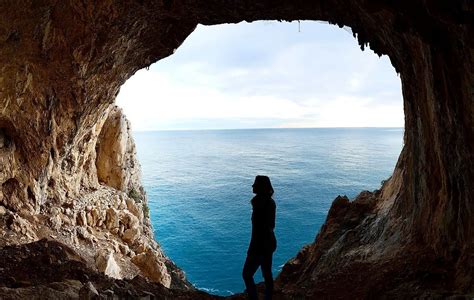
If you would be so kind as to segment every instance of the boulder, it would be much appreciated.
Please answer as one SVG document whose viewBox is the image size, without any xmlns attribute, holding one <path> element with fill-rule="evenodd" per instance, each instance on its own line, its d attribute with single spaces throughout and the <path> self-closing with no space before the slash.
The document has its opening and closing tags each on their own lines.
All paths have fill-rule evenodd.
<svg viewBox="0 0 474 300">
<path fill-rule="evenodd" d="M 89 233 L 89 231 L 85 228 L 87 227 L 77 227 L 76 232 L 77 232 L 77 236 L 82 239 L 90 243 L 92 243 L 97 242 L 97 238 Z"/>
<path fill-rule="evenodd" d="M 76 221 L 77 225 L 82 226 L 86 226 L 87 224 L 87 220 L 85 211 L 81 210 L 83 211 L 81 211 L 77 214 L 77 218 Z"/>
<path fill-rule="evenodd" d="M 33 240 L 38 238 L 37 237 L 35 231 L 35 229 L 31 223 L 27 220 L 16 214 L 11 214 L 7 223 L 8 225 L 9 223 L 9 229 L 20 234 L 21 234 L 29 239 Z"/>
<path fill-rule="evenodd" d="M 139 227 L 140 223 L 138 218 L 128 210 L 123 210 L 125 211 L 121 211 L 120 218 L 120 222 L 125 225 L 125 229 L 129 228 L 130 229 Z"/>
<path fill-rule="evenodd" d="M 111 250 L 107 249 L 108 250 L 102 250 L 97 253 L 96 258 L 96 266 L 98 270 L 108 276 L 113 278 L 120 279 L 122 278 L 121 272 L 121 268 L 120 267 L 115 260 L 113 253 Z"/>
<path fill-rule="evenodd" d="M 61 214 L 55 214 L 51 216 L 49 220 L 51 228 L 57 231 L 59 230 L 62 224 L 62 221 Z"/>
<path fill-rule="evenodd" d="M 153 281 L 161 284 L 169 288 L 171 284 L 171 277 L 168 272 L 166 265 L 160 259 L 156 253 L 150 250 L 143 253 L 134 256 L 131 260 L 140 270 L 146 277 Z"/>
<path fill-rule="evenodd" d="M 133 199 L 129 198 L 127 198 L 126 201 L 126 205 L 128 210 L 140 220 L 144 219 L 143 218 L 143 214 L 141 210 Z"/>
<path fill-rule="evenodd" d="M 122 236 L 122 239 L 127 243 L 130 245 L 132 245 L 140 236 L 140 229 L 137 227 L 133 227 L 135 228 L 132 228 L 125 230 Z"/>
<path fill-rule="evenodd" d="M 112 208 L 107 209 L 106 214 L 106 220 L 105 222 L 106 228 L 110 230 L 119 227 L 119 215 L 117 210 L 111 207 Z"/>
<path fill-rule="evenodd" d="M 90 281 L 87 281 L 79 291 L 79 299 L 82 300 L 88 300 L 99 299 L 99 294 L 97 290 L 94 286 Z"/>
</svg>

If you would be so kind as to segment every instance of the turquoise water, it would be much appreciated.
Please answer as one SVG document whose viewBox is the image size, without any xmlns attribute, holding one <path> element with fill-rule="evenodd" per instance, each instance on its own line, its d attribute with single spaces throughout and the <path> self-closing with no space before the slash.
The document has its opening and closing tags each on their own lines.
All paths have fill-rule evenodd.
<svg viewBox="0 0 474 300">
<path fill-rule="evenodd" d="M 325 219 L 331 203 L 337 195 L 356 196 L 361 190 L 373 190 L 380 187 L 380 182 L 391 175 L 403 144 L 403 128 L 340 128 L 334 129 L 271 129 L 188 131 L 135 132 L 134 136 L 143 173 L 143 183 L 148 195 L 151 218 L 156 238 L 169 257 L 184 270 L 189 280 L 197 287 L 216 294 L 226 295 L 244 290 L 241 273 L 250 236 L 250 225 L 251 207 L 249 202 L 253 195 L 251 187 L 255 174 L 269 175 L 275 190 L 274 198 L 277 205 L 276 234 L 278 241 L 278 248 L 274 255 L 273 271 L 275 277 L 285 262 L 296 254 L 302 246 L 312 242 Z M 259 273 L 256 280 L 262 280 Z"/>
</svg>

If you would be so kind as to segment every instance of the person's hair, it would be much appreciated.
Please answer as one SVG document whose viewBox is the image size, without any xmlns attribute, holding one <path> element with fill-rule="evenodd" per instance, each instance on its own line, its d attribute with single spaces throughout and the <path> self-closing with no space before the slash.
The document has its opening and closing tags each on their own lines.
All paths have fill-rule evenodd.
<svg viewBox="0 0 474 300">
<path fill-rule="evenodd" d="M 252 186 L 255 190 L 255 192 L 257 195 L 261 194 L 271 196 L 273 195 L 274 191 L 269 178 L 268 176 L 258 175 L 257 175 L 254 182 Z"/>
</svg>

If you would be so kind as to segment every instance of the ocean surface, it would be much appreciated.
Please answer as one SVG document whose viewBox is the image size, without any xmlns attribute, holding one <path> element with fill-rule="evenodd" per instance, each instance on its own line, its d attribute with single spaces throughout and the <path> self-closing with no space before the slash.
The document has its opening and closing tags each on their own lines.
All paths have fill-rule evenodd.
<svg viewBox="0 0 474 300">
<path fill-rule="evenodd" d="M 335 129 L 267 129 L 133 132 L 142 169 L 143 184 L 148 195 L 150 213 L 155 235 L 167 255 L 184 270 L 189 280 L 198 288 L 215 294 L 226 295 L 244 290 L 241 273 L 251 233 L 251 206 L 249 202 L 253 195 L 251 186 L 256 174 L 268 175 L 272 181 L 277 209 L 275 233 L 278 241 L 278 248 L 274 254 L 273 269 L 275 278 L 285 262 L 296 254 L 302 246 L 312 242 L 324 221 L 333 199 L 338 195 L 345 195 L 352 198 L 363 190 L 373 190 L 379 188 L 382 181 L 391 175 L 403 145 L 403 128 L 339 128 Z M 255 279 L 261 281 L 260 269 Z"/>
</svg>

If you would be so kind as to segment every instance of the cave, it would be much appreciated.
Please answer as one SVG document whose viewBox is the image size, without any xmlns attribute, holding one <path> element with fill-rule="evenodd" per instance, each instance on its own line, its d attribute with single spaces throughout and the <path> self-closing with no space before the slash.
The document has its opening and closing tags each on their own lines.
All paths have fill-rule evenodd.
<svg viewBox="0 0 474 300">
<path fill-rule="evenodd" d="M 244 290 L 241 273 L 250 234 L 248 210 L 248 201 L 251 197 L 251 174 L 269 174 L 274 185 L 277 208 L 276 234 L 279 242 L 273 260 L 274 274 L 305 245 L 312 242 L 325 219 L 332 201 L 338 193 L 353 198 L 361 191 L 379 188 L 381 180 L 390 177 L 401 150 L 403 129 L 359 128 L 273 129 L 237 128 L 250 124 L 253 128 L 271 123 L 266 120 L 277 112 L 276 122 L 287 122 L 295 115 L 290 104 L 309 106 L 310 99 L 326 99 L 312 105 L 320 107 L 314 117 L 308 112 L 317 107 L 309 107 L 302 122 L 320 121 L 322 117 L 333 126 L 343 127 L 351 122 L 366 122 L 381 115 L 386 119 L 395 113 L 397 124 L 404 124 L 400 80 L 386 56 L 380 58 L 370 50 L 361 51 L 350 30 L 319 22 L 256 22 L 250 23 L 198 26 L 173 55 L 135 73 L 121 88 L 115 102 L 122 109 L 131 123 L 139 160 L 142 168 L 142 182 L 146 190 L 155 237 L 165 252 L 186 274 L 187 279 L 199 289 L 220 295 L 229 295 Z M 247 112 L 252 112 L 252 119 L 236 120 L 226 111 L 233 111 L 244 119 Z M 359 97 L 372 100 L 362 111 L 358 110 Z M 390 108 L 386 114 L 379 114 L 378 105 L 385 106 L 389 98 Z M 346 148 L 348 139 L 360 147 L 354 152 Z M 360 89 L 353 89 L 352 81 L 361 78 Z M 396 144 L 387 145 L 388 135 L 397 140 Z M 322 155 L 321 149 L 329 149 L 332 154 Z M 282 97 L 288 101 L 280 109 Z M 258 97 L 276 98 L 272 102 Z M 375 152 L 365 156 L 370 149 Z M 224 214 L 218 211 L 233 211 Z"/>
<path fill-rule="evenodd" d="M 320 0 L 316 1 L 158 1 L 136 0 L 125 3 L 110 1 L 60 1 L 44 0 L 20 3 L 7 1 L 0 4 L 0 66 L 0 118 L 4 134 L 8 135 L 8 151 L 1 151 L 0 184 L 1 222 L 4 235 L 0 238 L 2 257 L 10 257 L 0 272 L 0 293 L 26 298 L 42 290 L 57 296 L 69 291 L 71 295 L 119 293 L 140 296 L 146 291 L 160 297 L 191 299 L 212 297 L 189 287 L 181 271 L 163 256 L 152 237 L 139 178 L 133 161 L 134 147 L 127 134 L 122 144 L 102 138 L 102 128 L 115 119 L 108 116 L 117 113 L 112 104 L 120 87 L 133 73 L 173 53 L 198 24 L 209 25 L 261 20 L 320 20 L 341 26 L 350 26 L 362 49 L 369 47 L 378 55 L 388 55 L 402 82 L 405 119 L 404 146 L 393 175 L 378 192 L 360 194 L 354 202 L 340 196 L 334 200 L 325 224 L 314 243 L 304 248 L 286 264 L 277 281 L 279 298 L 350 297 L 442 297 L 473 294 L 474 255 L 474 194 L 473 185 L 474 109 L 472 88 L 474 84 L 473 18 L 474 6 L 469 2 L 363 0 L 359 1 Z M 125 146 L 114 149 L 122 154 L 124 164 L 113 179 L 98 175 L 97 156 L 102 144 L 108 142 Z M 167 287 L 123 275 L 127 273 L 140 274 Z M 116 245 L 116 252 L 102 253 L 91 252 L 105 245 Z M 50 258 L 39 260 L 21 260 L 22 252 Z M 120 270 L 117 254 L 129 257 Z M 100 184 L 98 178 L 113 183 L 109 186 Z M 119 122 L 123 131 L 127 130 L 126 122 Z M 87 268 L 92 264 L 102 273 Z M 69 268 L 62 268 L 66 258 Z"/>
</svg>

